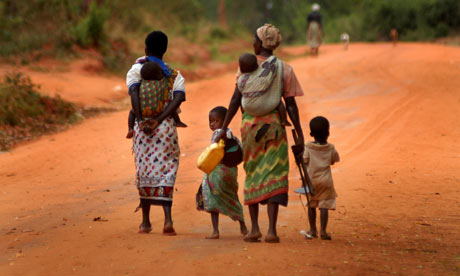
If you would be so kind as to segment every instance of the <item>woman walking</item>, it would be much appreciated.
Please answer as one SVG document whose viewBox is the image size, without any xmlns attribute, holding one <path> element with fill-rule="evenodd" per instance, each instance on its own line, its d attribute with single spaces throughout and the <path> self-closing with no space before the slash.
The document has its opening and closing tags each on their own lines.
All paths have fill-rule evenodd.
<svg viewBox="0 0 460 276">
<path fill-rule="evenodd" d="M 258 222 L 259 204 L 267 204 L 269 223 L 269 228 L 264 242 L 275 243 L 279 242 L 276 227 L 279 205 L 287 206 L 288 200 L 288 176 L 289 168 L 287 139 L 285 128 L 282 126 L 277 108 L 282 98 L 284 99 L 289 116 L 303 144 L 303 137 L 295 97 L 302 96 L 303 92 L 291 66 L 283 62 L 273 55 L 273 51 L 278 47 L 282 39 L 279 30 L 272 25 L 267 24 L 257 29 L 253 46 L 258 60 L 260 73 L 258 78 L 250 80 L 243 74 L 239 78 L 226 115 L 220 134 L 216 137 L 215 142 L 225 135 L 225 131 L 239 108 L 244 110 L 241 127 L 241 134 L 243 146 L 243 158 L 246 175 L 244 190 L 244 201 L 249 207 L 252 226 L 250 233 L 243 239 L 248 242 L 257 242 L 262 236 Z M 241 93 L 243 87 L 249 81 L 257 81 L 257 91 L 246 91 Z"/>
<path fill-rule="evenodd" d="M 171 116 L 185 99 L 185 92 L 184 79 L 178 71 L 163 62 L 163 56 L 167 49 L 168 41 L 167 35 L 160 31 L 153 31 L 145 38 L 145 57 L 139 58 L 127 73 L 127 83 L 132 102 L 132 107 L 136 116 L 136 121 L 134 129 L 133 150 L 135 155 L 136 175 L 136 183 L 139 193 L 143 217 L 142 222 L 139 226 L 139 233 L 148 233 L 152 230 L 149 215 L 151 205 L 159 205 L 163 207 L 165 217 L 163 231 L 164 235 L 176 235 L 173 225 L 171 213 L 174 186 L 179 163 L 180 154 L 175 120 Z M 141 69 L 146 62 L 155 62 L 161 66 L 164 77 L 160 80 L 145 81 L 141 79 Z"/>
</svg>

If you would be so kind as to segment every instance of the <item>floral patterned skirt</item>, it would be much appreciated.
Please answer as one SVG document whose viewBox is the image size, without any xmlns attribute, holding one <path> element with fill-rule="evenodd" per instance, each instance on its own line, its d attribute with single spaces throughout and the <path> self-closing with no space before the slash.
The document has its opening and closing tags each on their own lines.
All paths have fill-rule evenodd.
<svg viewBox="0 0 460 276">
<path fill-rule="evenodd" d="M 134 128 L 135 133 L 133 141 L 133 149 L 135 157 L 136 171 L 136 185 L 138 189 L 140 198 L 152 200 L 152 204 L 161 205 L 171 205 L 176 177 L 179 163 L 179 158 L 180 152 L 175 124 L 172 118 L 168 117 L 157 127 L 151 135 L 147 135 L 139 129 L 137 121 Z"/>
</svg>

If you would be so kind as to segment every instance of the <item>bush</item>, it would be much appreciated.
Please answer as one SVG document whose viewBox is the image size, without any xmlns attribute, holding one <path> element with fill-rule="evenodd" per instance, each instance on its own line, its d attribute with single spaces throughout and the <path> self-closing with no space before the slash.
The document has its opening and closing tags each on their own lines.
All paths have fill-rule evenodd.
<svg viewBox="0 0 460 276">
<path fill-rule="evenodd" d="M 61 99 L 59 96 L 55 97 L 43 96 L 38 93 L 39 86 L 33 83 L 28 76 L 26 76 L 21 73 L 7 73 L 0 85 L 0 126 L 1 130 L 0 141 L 0 147 L 4 148 L 14 143 L 16 139 L 20 140 L 29 135 L 36 135 L 54 130 L 57 126 L 75 122 L 79 116 L 74 105 Z"/>
<path fill-rule="evenodd" d="M 76 41 L 79 45 L 84 47 L 91 46 L 100 46 L 101 44 L 106 38 L 104 30 L 105 23 L 109 16 L 109 9 L 104 5 L 98 6 L 96 1 L 92 1 L 90 6 L 88 15 L 83 18 L 72 30 L 74 36 Z"/>
</svg>

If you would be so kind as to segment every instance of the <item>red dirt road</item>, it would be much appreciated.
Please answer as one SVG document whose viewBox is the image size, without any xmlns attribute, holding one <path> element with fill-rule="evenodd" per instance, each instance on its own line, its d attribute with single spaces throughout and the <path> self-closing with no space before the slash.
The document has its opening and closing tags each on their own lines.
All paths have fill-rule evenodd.
<svg viewBox="0 0 460 276">
<path fill-rule="evenodd" d="M 290 192 L 289 207 L 281 208 L 278 223 L 281 244 L 245 244 L 239 234 L 238 224 L 225 217 L 220 218 L 221 240 L 204 240 L 211 230 L 210 215 L 195 210 L 194 196 L 203 176 L 196 166 L 196 158 L 209 141 L 211 133 L 207 125 L 208 110 L 217 105 L 227 105 L 233 90 L 235 73 L 187 84 L 187 100 L 182 107 L 182 118 L 190 127 L 178 130 L 182 154 L 173 207 L 173 217 L 178 237 L 161 236 L 163 215 L 161 208 L 152 208 L 153 233 L 146 235 L 136 234 L 141 213 L 132 214 L 138 203 L 137 191 L 134 185 L 134 166 L 130 140 L 125 139 L 128 111 L 109 113 L 88 120 L 62 133 L 46 136 L 0 155 L 0 275 L 330 275 L 460 275 L 460 49 L 428 44 L 400 44 L 395 48 L 388 44 L 354 44 L 345 52 L 338 45 L 323 47 L 318 58 L 300 58 L 290 61 L 307 95 L 297 99 L 305 133 L 308 138 L 308 122 L 315 115 L 325 115 L 331 122 L 330 142 L 335 144 L 343 160 L 332 169 L 338 195 L 338 210 L 330 213 L 328 230 L 332 233 L 333 241 L 305 240 L 298 232 L 307 228 L 307 219 L 297 196 Z M 81 90 L 79 75 L 68 79 L 66 86 L 82 92 L 82 99 L 94 95 Z M 297 169 L 291 161 L 290 184 L 291 191 L 300 185 Z M 91 81 L 104 82 L 113 87 L 124 80 L 92 76 Z M 262 206 L 259 220 L 263 231 L 267 229 L 266 209 Z M 232 122 L 232 129 L 239 134 L 239 117 Z M 299 46 L 285 51 L 302 52 L 306 49 Z M 240 188 L 245 173 L 240 166 Z M 103 221 L 92 221 L 96 217 L 102 217 Z M 244 216 L 250 221 L 246 207 Z"/>
</svg>

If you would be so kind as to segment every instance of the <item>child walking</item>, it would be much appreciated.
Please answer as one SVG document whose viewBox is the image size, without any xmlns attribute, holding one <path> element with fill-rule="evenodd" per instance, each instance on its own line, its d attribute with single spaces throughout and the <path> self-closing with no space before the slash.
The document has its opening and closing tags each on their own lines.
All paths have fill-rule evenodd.
<svg viewBox="0 0 460 276">
<path fill-rule="evenodd" d="M 209 175 L 205 174 L 202 183 L 196 196 L 197 209 L 209 212 L 211 216 L 213 231 L 210 235 L 205 238 L 210 239 L 219 239 L 219 233 L 218 224 L 219 220 L 219 212 L 239 222 L 241 234 L 246 235 L 248 231 L 244 221 L 243 210 L 237 194 L 238 190 L 237 176 L 238 174 L 237 165 L 242 162 L 242 150 L 240 142 L 232 133 L 228 128 L 226 135 L 225 142 L 225 155 L 221 162 Z M 209 124 L 210 128 L 213 132 L 213 137 L 219 133 L 215 130 L 221 129 L 227 111 L 226 107 L 218 106 L 211 110 L 209 114 Z"/>
<path fill-rule="evenodd" d="M 305 146 L 303 158 L 307 166 L 308 173 L 316 193 L 310 200 L 310 206 L 308 210 L 310 229 L 305 236 L 310 239 L 318 237 L 318 232 L 316 226 L 316 208 L 320 209 L 320 226 L 321 224 L 320 235 L 321 239 L 326 240 L 331 240 L 331 235 L 326 232 L 326 228 L 328 223 L 328 210 L 335 210 L 336 206 L 336 199 L 337 195 L 333 183 L 330 166 L 340 161 L 339 155 L 333 144 L 327 142 L 329 135 L 329 123 L 327 119 L 321 116 L 313 118 L 310 122 L 310 135 L 314 138 L 314 142 L 308 142 Z"/>
</svg>

